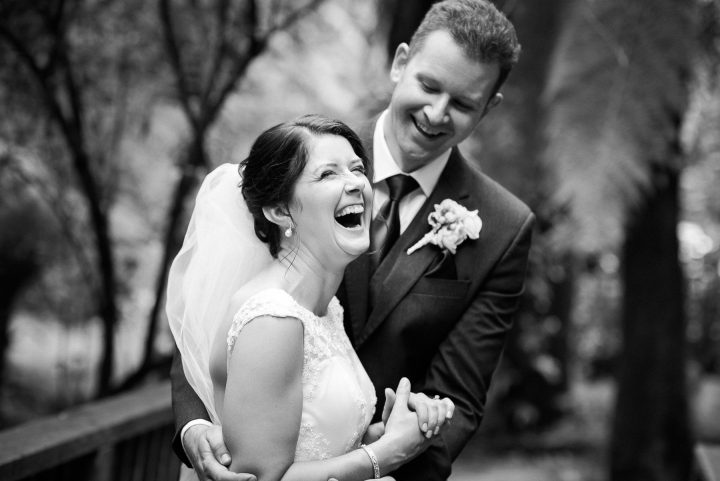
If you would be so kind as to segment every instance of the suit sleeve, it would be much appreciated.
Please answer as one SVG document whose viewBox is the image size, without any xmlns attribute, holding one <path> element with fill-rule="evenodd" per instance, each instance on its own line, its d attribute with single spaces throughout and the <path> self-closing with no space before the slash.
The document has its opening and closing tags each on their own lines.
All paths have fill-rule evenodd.
<svg viewBox="0 0 720 481">
<path fill-rule="evenodd" d="M 523 291 L 528 257 L 535 215 L 530 212 L 488 278 L 483 282 L 471 303 L 447 337 L 440 345 L 437 353 L 431 362 L 422 385 L 413 387 L 429 395 L 438 394 L 442 397 L 448 397 L 454 401 L 456 409 L 450 425 L 434 443 L 422 454 L 395 473 L 397 481 L 415 481 L 448 479 L 451 472 L 451 464 L 479 427 L 483 417 L 486 398 L 493 373 L 499 361 L 507 334 L 512 326 L 512 319 Z"/>
<path fill-rule="evenodd" d="M 184 374 L 180 353 L 176 346 L 170 373 L 172 393 L 172 405 L 175 421 L 175 426 L 176 430 L 172 442 L 173 450 L 183 463 L 190 467 L 190 462 L 185 453 L 181 440 L 181 432 L 183 427 L 189 422 L 196 419 L 204 419 L 209 421 L 209 416 L 202 402 L 195 392 L 189 384 Z"/>
</svg>

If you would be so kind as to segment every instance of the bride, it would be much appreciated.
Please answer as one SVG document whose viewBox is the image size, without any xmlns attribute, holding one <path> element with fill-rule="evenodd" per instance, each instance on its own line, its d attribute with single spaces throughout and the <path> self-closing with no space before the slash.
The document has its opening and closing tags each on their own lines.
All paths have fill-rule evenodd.
<svg viewBox="0 0 720 481">
<path fill-rule="evenodd" d="M 412 395 L 408 380 L 403 378 L 383 410 L 383 422 L 370 425 L 376 402 L 375 391 L 343 330 L 342 308 L 334 296 L 347 264 L 368 249 L 372 194 L 368 177 L 369 162 L 357 135 L 343 123 L 312 114 L 272 127 L 258 137 L 240 168 L 226 163 L 207 176 L 199 192 L 184 243 L 171 268 L 168 283 L 167 313 L 172 332 L 181 354 L 186 377 L 204 403 L 214 424 L 219 424 L 232 458 L 230 471 L 256 474 L 258 480 L 362 480 L 384 476 L 423 451 L 449 418 L 454 407 L 449 399 L 431 400 Z M 185 469 L 180 478 L 197 479 L 193 471 Z"/>
</svg>

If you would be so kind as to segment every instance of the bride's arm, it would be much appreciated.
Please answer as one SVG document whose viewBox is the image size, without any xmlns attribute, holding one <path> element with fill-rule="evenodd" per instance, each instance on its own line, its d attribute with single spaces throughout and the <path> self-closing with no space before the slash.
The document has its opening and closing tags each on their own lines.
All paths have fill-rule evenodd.
<svg viewBox="0 0 720 481">
<path fill-rule="evenodd" d="M 232 459 L 230 470 L 236 472 L 247 472 L 255 474 L 259 480 L 279 480 L 293 462 L 300 424 L 302 405 L 303 327 L 298 319 L 265 316 L 256 319 L 244 326 L 236 339 L 229 361 L 221 419 L 224 437 Z"/>
<path fill-rule="evenodd" d="M 362 481 L 374 477 L 373 465 L 367 451 L 359 449 L 328 460 L 293 463 L 298 436 L 302 411 L 303 326 L 297 319 L 264 317 L 248 323 L 237 337 L 229 362 L 223 406 L 221 410 L 223 433 L 232 458 L 231 471 L 255 473 L 259 481 L 326 481 L 332 477 L 346 481 Z M 416 414 L 407 409 L 410 384 L 405 378 L 398 387 L 397 400 L 387 424 L 385 435 L 368 446 L 376 456 L 381 475 L 387 474 L 415 456 L 425 448 L 427 441 L 418 427 Z"/>
</svg>

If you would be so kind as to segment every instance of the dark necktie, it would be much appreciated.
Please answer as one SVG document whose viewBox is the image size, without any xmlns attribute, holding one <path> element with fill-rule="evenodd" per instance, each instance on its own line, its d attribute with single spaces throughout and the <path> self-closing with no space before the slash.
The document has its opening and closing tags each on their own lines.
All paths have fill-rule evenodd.
<svg viewBox="0 0 720 481">
<path fill-rule="evenodd" d="M 377 268 L 381 261 L 392 247 L 399 236 L 400 232 L 399 205 L 401 200 L 404 196 L 418 187 L 418 183 L 411 176 L 399 174 L 385 179 L 389 189 L 389 198 L 383 205 L 371 225 L 371 236 L 370 251 L 371 267 L 373 271 Z"/>
</svg>

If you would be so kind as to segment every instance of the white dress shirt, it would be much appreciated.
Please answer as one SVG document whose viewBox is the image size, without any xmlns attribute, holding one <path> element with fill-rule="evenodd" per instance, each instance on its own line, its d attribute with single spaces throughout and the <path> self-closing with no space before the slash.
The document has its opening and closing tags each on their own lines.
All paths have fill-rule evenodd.
<svg viewBox="0 0 720 481">
<path fill-rule="evenodd" d="M 399 205 L 400 233 L 404 232 L 435 187 L 443 170 L 447 163 L 451 151 L 449 150 L 420 168 L 408 174 L 417 181 L 420 187 L 412 191 L 402 198 Z M 373 219 L 377 215 L 381 207 L 389 199 L 388 185 L 382 181 L 396 174 L 404 174 L 392 157 L 385 139 L 383 127 L 388 111 L 386 110 L 379 117 L 375 127 L 373 138 L 373 166 L 374 170 L 373 181 L 374 192 L 373 197 Z"/>
</svg>

